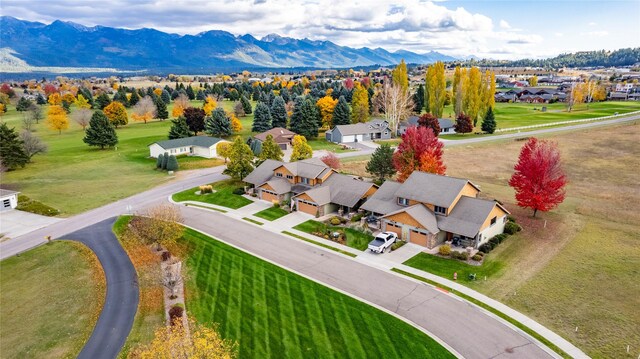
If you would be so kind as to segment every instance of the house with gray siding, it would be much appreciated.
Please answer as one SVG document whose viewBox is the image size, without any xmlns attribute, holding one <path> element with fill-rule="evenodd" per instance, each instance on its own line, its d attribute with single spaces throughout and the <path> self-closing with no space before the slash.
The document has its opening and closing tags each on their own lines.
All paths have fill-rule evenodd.
<svg viewBox="0 0 640 359">
<path fill-rule="evenodd" d="M 450 119 L 440 118 L 438 120 L 440 127 L 440 134 L 455 134 L 454 121 Z M 398 130 L 398 135 L 404 134 L 409 127 L 414 126 L 418 126 L 418 122 L 419 118 L 418 116 L 410 116 L 407 120 L 400 123 Z"/>
<path fill-rule="evenodd" d="M 327 141 L 338 143 L 347 143 L 385 139 L 391 139 L 391 132 L 388 121 L 381 119 L 374 119 L 369 122 L 345 125 L 339 125 L 328 131 L 325 134 Z"/>
</svg>

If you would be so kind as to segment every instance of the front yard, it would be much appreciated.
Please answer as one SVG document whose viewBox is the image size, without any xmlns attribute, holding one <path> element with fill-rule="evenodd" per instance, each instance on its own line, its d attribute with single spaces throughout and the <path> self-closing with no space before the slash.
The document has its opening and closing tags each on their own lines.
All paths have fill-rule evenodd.
<svg viewBox="0 0 640 359">
<path fill-rule="evenodd" d="M 365 233 L 352 228 L 337 226 L 333 226 L 314 220 L 309 220 L 294 227 L 293 228 L 300 231 L 311 234 L 315 232 L 337 231 L 343 231 L 345 236 L 345 244 L 350 247 L 360 250 L 367 250 L 368 244 L 374 237 L 370 234 Z"/>
<path fill-rule="evenodd" d="M 457 273 L 458 281 L 462 282 L 467 285 L 474 281 L 468 276 L 475 273 L 477 281 L 484 281 L 485 277 L 490 278 L 504 267 L 504 263 L 496 259 L 491 257 L 491 253 L 486 255 L 484 261 L 481 265 L 472 265 L 455 259 L 445 258 L 422 252 L 403 263 L 411 267 L 435 274 L 444 278 L 453 279 L 453 274 Z"/>
<path fill-rule="evenodd" d="M 226 180 L 211 184 L 214 191 L 214 193 L 196 194 L 200 189 L 196 187 L 180 192 L 173 194 L 172 199 L 177 202 L 190 201 L 195 201 L 217 205 L 233 209 L 237 209 L 252 203 L 252 201 L 238 194 L 234 194 L 234 190 L 243 187 L 243 183 L 232 180 Z"/>
<path fill-rule="evenodd" d="M 290 213 L 279 207 L 272 207 L 261 211 L 254 214 L 254 216 L 270 221 L 273 221 L 286 215 Z"/>
<path fill-rule="evenodd" d="M 185 284 L 188 295 L 187 304 L 190 315 L 207 326 L 217 324 L 219 332 L 223 338 L 235 340 L 239 346 L 239 358 L 262 358 L 279 357 L 302 358 L 366 358 L 449 358 L 454 357 L 431 338 L 415 328 L 392 316 L 359 301 L 250 255 L 193 230 L 186 229 L 184 239 L 190 250 L 185 262 L 187 270 L 191 274 Z"/>
</svg>

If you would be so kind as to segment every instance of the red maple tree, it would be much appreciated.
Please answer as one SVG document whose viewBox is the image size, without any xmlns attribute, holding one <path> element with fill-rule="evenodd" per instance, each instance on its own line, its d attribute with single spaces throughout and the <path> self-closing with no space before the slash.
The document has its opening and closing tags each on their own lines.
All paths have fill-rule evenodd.
<svg viewBox="0 0 640 359">
<path fill-rule="evenodd" d="M 565 198 L 565 187 L 567 183 L 567 179 L 561 165 L 560 155 L 556 143 L 531 137 L 521 150 L 518 161 L 514 167 L 515 171 L 508 184 L 515 189 L 517 202 L 520 207 L 533 209 L 534 218 L 538 210 L 543 211 L 548 211 L 558 206 Z"/>
<path fill-rule="evenodd" d="M 320 158 L 322 162 L 328 166 L 333 169 L 339 169 L 341 165 L 341 163 L 339 159 L 334 153 L 330 152 L 328 152 L 328 153 Z"/>
<path fill-rule="evenodd" d="M 398 172 L 398 181 L 404 182 L 414 170 L 419 170 L 432 173 L 444 174 L 446 170 L 446 166 L 442 163 L 443 143 L 438 140 L 431 129 L 419 126 L 421 127 L 409 127 L 406 132 L 402 135 L 402 140 L 393 156 L 393 164 Z"/>
</svg>

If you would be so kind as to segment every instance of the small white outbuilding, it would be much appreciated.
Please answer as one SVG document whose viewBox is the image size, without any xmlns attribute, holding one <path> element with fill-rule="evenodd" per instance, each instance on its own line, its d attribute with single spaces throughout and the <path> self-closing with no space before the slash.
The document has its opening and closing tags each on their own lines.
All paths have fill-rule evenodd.
<svg viewBox="0 0 640 359">
<path fill-rule="evenodd" d="M 0 189 L 0 211 L 8 210 L 16 208 L 18 203 L 18 192 L 4 189 Z"/>
<path fill-rule="evenodd" d="M 207 158 L 211 158 L 218 157 L 216 149 L 216 145 L 220 142 L 229 142 L 220 138 L 205 136 L 194 136 L 190 137 L 155 142 L 149 145 L 150 157 L 156 158 L 161 154 L 167 153 L 171 155 L 177 156 L 181 155 L 196 156 Z"/>
</svg>

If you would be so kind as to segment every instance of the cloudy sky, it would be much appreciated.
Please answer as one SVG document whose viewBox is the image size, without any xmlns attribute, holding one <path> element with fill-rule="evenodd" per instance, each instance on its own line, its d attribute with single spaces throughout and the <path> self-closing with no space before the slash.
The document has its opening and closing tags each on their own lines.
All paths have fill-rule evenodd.
<svg viewBox="0 0 640 359">
<path fill-rule="evenodd" d="M 436 51 L 459 57 L 471 56 L 510 59 L 529 57 L 547 57 L 567 52 L 640 46 L 640 1 L 636 0 L 542 0 L 473 0 L 459 1 L 381 0 L 344 1 L 334 0 L 101 0 L 31 0 L 1 0 L 0 13 L 22 19 L 47 23 L 57 19 L 76 22 L 88 26 L 99 25 L 129 28 L 151 27 L 162 31 L 183 34 L 193 34 L 209 30 L 225 30 L 237 35 L 249 33 L 259 38 L 270 33 L 297 38 L 332 41 L 340 45 L 356 47 L 382 47 L 392 51 L 404 49 L 419 52 Z"/>
</svg>

